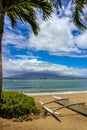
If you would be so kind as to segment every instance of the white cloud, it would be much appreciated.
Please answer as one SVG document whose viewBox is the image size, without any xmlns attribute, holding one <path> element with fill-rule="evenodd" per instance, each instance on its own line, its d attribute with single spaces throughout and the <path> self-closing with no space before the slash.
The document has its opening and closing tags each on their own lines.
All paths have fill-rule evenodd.
<svg viewBox="0 0 87 130">
<path fill-rule="evenodd" d="M 73 9 L 72 5 L 72 1 L 71 1 L 67 4 L 69 5 L 65 8 L 64 13 L 67 17 L 68 16 L 72 17 L 72 7 Z"/>
<path fill-rule="evenodd" d="M 87 17 L 86 13 L 87 15 L 87 4 L 85 4 L 83 10 L 84 13 Z"/>
<path fill-rule="evenodd" d="M 83 49 L 87 49 L 87 31 L 84 31 L 84 32 L 76 37 L 75 41 L 78 47 Z"/>
<path fill-rule="evenodd" d="M 45 50 L 50 52 L 48 53 L 55 55 L 55 54 L 58 55 L 66 55 L 70 56 L 73 53 L 80 53 L 80 50 L 75 46 L 74 41 L 74 36 L 72 34 L 72 29 L 74 29 L 74 25 L 68 20 L 70 19 L 66 17 L 62 18 L 58 18 L 54 13 L 53 16 L 49 21 L 44 22 L 43 21 L 40 25 L 41 30 L 38 36 L 36 37 L 32 34 L 29 40 L 30 44 L 29 43 L 29 47 L 33 48 L 37 50 Z"/>
<path fill-rule="evenodd" d="M 25 40 L 27 40 L 25 36 L 24 35 L 20 33 L 16 33 L 11 30 L 5 30 L 3 37 L 3 44 L 4 46 L 9 45 L 14 45 L 16 49 L 17 48 L 21 48 L 19 49 L 25 48 L 27 43 L 26 44 L 27 41 Z"/>
<path fill-rule="evenodd" d="M 17 59 L 15 58 L 20 59 L 25 59 L 23 60 L 28 59 L 36 59 L 37 57 L 37 59 L 41 57 L 32 55 L 32 53 L 29 53 L 26 55 L 21 54 L 23 55 L 14 55 L 13 58 Z"/>
<path fill-rule="evenodd" d="M 68 67 L 64 65 L 54 64 L 48 62 L 40 61 L 42 60 L 32 59 L 24 59 L 26 60 L 22 59 L 17 59 L 19 60 L 13 59 L 15 60 L 9 59 L 10 60 L 4 59 L 3 66 L 3 71 L 4 69 L 3 74 L 4 77 L 9 76 L 15 75 L 18 74 L 22 74 L 28 72 L 26 73 L 31 72 L 49 72 L 54 73 L 59 75 L 74 76 L 80 76 L 84 77 L 86 76 L 87 78 L 87 69 L 81 69 L 72 67 Z"/>
<path fill-rule="evenodd" d="M 41 21 L 41 18 L 39 22 L 41 30 L 38 36 L 34 36 L 34 34 L 29 32 L 29 37 L 23 35 L 23 32 L 19 31 L 20 27 L 16 31 L 12 31 L 11 28 L 5 28 L 5 32 L 3 38 L 3 50 L 5 50 L 7 49 L 7 45 L 12 45 L 17 49 L 26 49 L 24 48 L 31 49 L 35 49 L 37 51 L 41 50 L 48 51 L 50 55 L 66 56 L 75 57 L 87 57 L 87 52 L 84 50 L 80 50 L 83 49 L 87 49 L 86 39 L 87 35 L 87 31 L 86 31 L 82 33 L 77 35 L 78 36 L 73 36 L 72 31 L 76 29 L 73 23 L 71 22 L 69 17 L 66 16 L 70 15 L 70 5 L 65 9 L 65 13 L 66 17 L 59 17 L 55 14 L 53 14 L 52 18 L 49 20 L 45 22 L 46 21 Z M 7 21 L 7 26 L 10 26 L 10 24 L 8 20 Z M 8 47 L 8 51 L 10 54 L 10 51 Z M 29 31 L 29 28 L 28 29 Z M 31 37 L 30 35 L 31 34 Z"/>
</svg>

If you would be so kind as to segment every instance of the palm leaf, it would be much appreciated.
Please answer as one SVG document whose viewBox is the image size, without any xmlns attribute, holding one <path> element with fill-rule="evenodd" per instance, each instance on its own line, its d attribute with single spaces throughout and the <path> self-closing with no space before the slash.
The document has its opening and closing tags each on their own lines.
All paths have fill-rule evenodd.
<svg viewBox="0 0 87 130">
<path fill-rule="evenodd" d="M 7 7 L 6 5 L 5 11 L 6 11 L 9 18 L 11 19 L 12 27 L 16 26 L 17 19 L 19 19 L 23 22 L 25 23 L 29 23 L 31 26 L 34 33 L 34 34 L 38 34 L 39 30 L 40 30 L 39 27 L 38 23 L 37 22 L 36 13 L 34 9 L 37 8 L 41 9 L 43 13 L 43 16 L 44 20 L 48 19 L 51 15 L 53 11 L 52 8 L 52 4 L 48 2 L 45 0 L 14 0 L 10 1 L 12 0 L 8 0 L 6 1 Z"/>
<path fill-rule="evenodd" d="M 7 15 L 9 18 L 11 22 L 12 26 L 12 28 L 15 28 L 17 25 L 17 17 L 14 11 L 9 11 L 7 14 Z"/>
<path fill-rule="evenodd" d="M 84 7 L 84 5 L 87 5 L 87 0 L 49 0 L 54 4 L 52 5 L 58 9 L 58 5 L 60 7 L 62 7 L 64 2 L 66 1 L 67 3 L 71 2 L 72 6 L 74 7 L 72 11 L 72 15 L 73 21 L 76 26 L 81 29 L 87 29 L 87 23 L 86 25 L 87 19 L 87 15 L 85 15 L 83 11 Z M 83 16 L 83 20 L 82 18 Z"/>
<path fill-rule="evenodd" d="M 43 16 L 44 20 L 48 19 L 51 15 L 53 11 L 52 6 L 52 4 L 47 2 L 46 0 L 36 0 L 38 1 L 34 0 L 30 0 L 29 3 L 29 5 L 33 6 L 35 8 L 40 8 L 42 10 L 43 14 Z"/>
<path fill-rule="evenodd" d="M 83 23 L 83 21 L 82 21 L 80 16 L 77 10 L 76 9 L 74 13 L 73 11 L 73 17 L 72 15 L 73 19 L 73 20 L 75 24 L 78 28 L 83 29 L 81 30 L 87 29 L 85 25 Z"/>
<path fill-rule="evenodd" d="M 81 30 L 87 29 L 85 22 L 84 24 L 84 19 L 81 18 L 86 16 L 84 15 L 83 11 L 84 5 L 85 5 L 84 0 L 76 0 L 75 2 L 75 6 L 74 11 L 72 16 L 73 18 L 73 20 L 75 24 L 78 28 L 83 29 Z"/>
<path fill-rule="evenodd" d="M 15 23 L 16 19 L 20 19 L 23 23 L 29 23 L 30 24 L 35 35 L 37 35 L 39 31 L 39 26 L 36 20 L 36 15 L 34 9 L 32 7 L 28 8 L 28 12 L 27 13 L 27 8 L 25 9 L 22 5 L 20 6 L 16 6 L 18 7 L 14 6 L 11 10 L 10 8 L 10 15 L 12 14 L 13 15 L 12 20 L 14 21 L 10 21 Z M 14 14 L 11 13 L 15 12 L 14 13 Z M 10 17 L 11 17 L 12 16 L 10 16 Z M 31 16 L 32 16 L 32 17 L 31 18 Z"/>
<path fill-rule="evenodd" d="M 12 3 L 8 4 L 7 5 L 7 11 L 10 11 L 8 10 L 14 7 L 12 6 L 17 6 L 15 7 L 22 5 L 22 6 L 27 5 L 28 9 L 30 5 L 31 6 L 34 8 L 40 8 L 42 10 L 43 14 L 43 16 L 44 20 L 50 17 L 53 11 L 52 6 L 53 5 L 45 0 L 16 0 L 16 2 L 13 2 L 13 5 Z M 11 0 L 9 0 L 7 0 L 9 1 Z M 15 0 L 12 0 L 13 1 Z"/>
</svg>

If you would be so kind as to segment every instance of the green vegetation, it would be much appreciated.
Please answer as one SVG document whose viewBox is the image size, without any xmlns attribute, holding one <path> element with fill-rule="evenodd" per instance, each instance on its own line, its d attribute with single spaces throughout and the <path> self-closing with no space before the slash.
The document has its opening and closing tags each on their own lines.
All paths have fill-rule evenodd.
<svg viewBox="0 0 87 130">
<path fill-rule="evenodd" d="M 31 114 L 31 113 L 35 114 L 35 115 L 40 113 L 40 111 L 37 107 L 33 98 L 25 95 L 21 93 L 17 92 L 3 92 L 2 95 L 4 102 L 0 104 L 0 115 L 1 117 L 10 118 L 16 117 L 17 118 L 21 116 Z"/>
</svg>

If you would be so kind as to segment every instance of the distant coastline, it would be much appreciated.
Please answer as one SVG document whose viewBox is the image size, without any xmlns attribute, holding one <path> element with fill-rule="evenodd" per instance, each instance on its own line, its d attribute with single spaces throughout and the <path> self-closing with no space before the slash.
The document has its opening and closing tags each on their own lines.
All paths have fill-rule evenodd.
<svg viewBox="0 0 87 130">
<path fill-rule="evenodd" d="M 7 79 L 18 80 L 87 80 L 87 78 L 81 78 L 83 77 L 79 78 L 80 77 L 76 78 L 22 78 L 10 77 L 3 77 L 3 79 Z"/>
<path fill-rule="evenodd" d="M 60 75 L 52 73 L 47 73 L 49 72 L 45 73 L 47 72 L 31 72 L 29 73 L 24 73 L 20 75 L 16 75 L 7 77 L 2 77 L 5 79 L 38 79 L 36 80 L 41 79 L 41 80 L 44 79 L 51 79 L 64 80 L 73 79 L 71 80 L 78 79 L 87 79 L 87 77 L 74 76 L 64 75 Z"/>
</svg>

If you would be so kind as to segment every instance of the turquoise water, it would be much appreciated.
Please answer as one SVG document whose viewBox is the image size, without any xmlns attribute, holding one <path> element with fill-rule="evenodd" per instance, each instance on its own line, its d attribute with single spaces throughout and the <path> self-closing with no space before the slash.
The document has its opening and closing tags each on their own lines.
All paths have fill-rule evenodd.
<svg viewBox="0 0 87 130">
<path fill-rule="evenodd" d="M 59 92 L 59 93 L 62 92 L 70 92 L 79 91 L 77 92 L 82 91 L 87 91 L 87 80 L 79 80 L 81 79 L 77 80 L 51 80 L 53 79 L 47 80 L 49 79 L 43 80 L 30 80 L 14 79 L 3 79 L 3 90 L 8 91 L 18 91 L 32 93 L 40 93 Z"/>
</svg>

